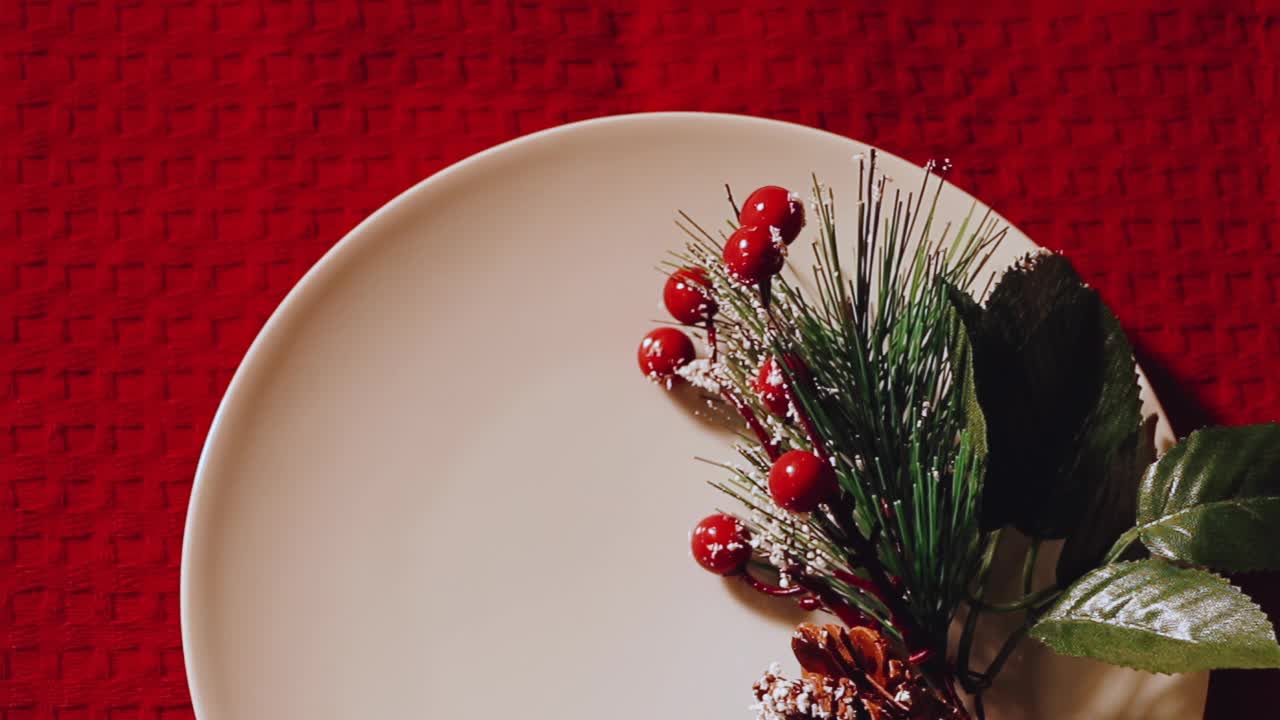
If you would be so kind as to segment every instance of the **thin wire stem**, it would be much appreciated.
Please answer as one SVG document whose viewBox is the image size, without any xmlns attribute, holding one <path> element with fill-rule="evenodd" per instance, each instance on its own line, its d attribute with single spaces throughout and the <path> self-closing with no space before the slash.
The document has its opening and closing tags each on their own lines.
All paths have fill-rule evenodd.
<svg viewBox="0 0 1280 720">
<path fill-rule="evenodd" d="M 1022 577 L 1022 591 L 1024 596 L 1032 594 L 1032 589 L 1034 581 L 1034 575 L 1041 545 L 1041 538 L 1034 538 L 1032 541 L 1024 559 L 1024 563 Z"/>
</svg>

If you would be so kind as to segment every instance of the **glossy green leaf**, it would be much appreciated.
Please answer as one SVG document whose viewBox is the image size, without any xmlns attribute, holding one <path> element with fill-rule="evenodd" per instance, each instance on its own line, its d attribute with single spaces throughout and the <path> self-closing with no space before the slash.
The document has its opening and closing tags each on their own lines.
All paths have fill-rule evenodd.
<svg viewBox="0 0 1280 720">
<path fill-rule="evenodd" d="M 1192 434 L 1148 469 L 1141 484 L 1138 514 L 1138 533 L 1143 543 L 1153 554 L 1231 572 L 1280 568 L 1280 424 L 1266 424 L 1242 427 L 1205 429 Z"/>
<path fill-rule="evenodd" d="M 985 420 L 989 460 L 982 502 L 982 527 L 988 530 L 1011 524 L 1033 537 L 1063 538 L 1079 526 L 1114 455 L 1140 424 L 1140 406 L 1133 353 L 1118 322 L 1093 290 L 1085 286 L 1066 259 L 1056 255 L 1034 255 L 1005 273 L 984 308 L 953 294 L 953 304 L 963 320 L 973 351 L 976 396 Z"/>
<path fill-rule="evenodd" d="M 1252 600 L 1223 578 L 1198 569 L 1178 567 L 1154 558 L 1141 561 L 1114 563 L 1090 572 L 1069 588 L 1032 629 L 1030 634 L 1061 654 L 1092 657 L 1113 664 L 1161 673 L 1189 672 L 1219 668 L 1280 668 L 1280 648 L 1269 620 Z"/>
</svg>

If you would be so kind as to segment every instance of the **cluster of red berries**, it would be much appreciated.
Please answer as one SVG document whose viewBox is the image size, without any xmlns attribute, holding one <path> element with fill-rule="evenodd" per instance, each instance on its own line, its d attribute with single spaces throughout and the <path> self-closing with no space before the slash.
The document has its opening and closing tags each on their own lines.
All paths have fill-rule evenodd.
<svg viewBox="0 0 1280 720">
<path fill-rule="evenodd" d="M 761 287 L 762 295 L 767 293 L 767 285 L 784 265 L 785 248 L 795 240 L 805 223 L 804 206 L 792 192 L 777 186 L 766 186 L 751 192 L 738 214 L 739 226 L 723 247 L 722 259 L 728 275 L 744 285 Z M 811 512 L 837 492 L 835 473 L 827 461 L 810 451 L 792 450 L 775 458 L 768 477 L 768 489 L 776 505 L 797 514 Z M 750 533 L 740 520 L 727 514 L 713 514 L 697 524 L 690 539 L 694 559 L 706 570 L 724 576 L 744 574 L 753 551 Z M 714 319 L 718 310 L 709 278 L 701 268 L 680 268 L 670 275 L 663 290 L 664 305 L 673 318 L 686 326 L 706 326 L 710 344 L 714 345 Z M 664 380 L 672 378 L 680 368 L 693 360 L 696 354 L 692 340 L 679 329 L 664 326 L 647 334 L 638 349 L 638 361 L 643 372 L 650 378 Z M 760 367 L 752 386 L 767 411 L 785 418 L 792 406 L 787 380 L 803 383 L 808 376 L 804 363 L 796 356 L 787 355 L 779 359 L 770 357 Z"/>
<path fill-rule="evenodd" d="M 783 267 L 785 247 L 795 240 L 805 223 L 803 203 L 792 192 L 777 186 L 766 186 L 751 192 L 738 214 L 739 226 L 724 246 L 722 258 L 729 275 L 743 284 L 765 286 Z M 718 307 L 711 293 L 711 282 L 700 268 L 681 268 L 668 277 L 663 294 L 664 304 L 674 319 L 686 325 L 706 325 L 710 331 Z M 693 343 L 685 333 L 675 328 L 658 328 L 644 337 L 637 354 L 641 370 L 652 379 L 669 379 L 683 366 L 693 360 L 696 354 Z M 778 414 L 785 414 L 785 399 L 770 404 L 771 411 L 778 403 L 784 407 Z"/>
<path fill-rule="evenodd" d="M 751 193 L 739 212 L 739 227 L 730 237 L 724 248 L 722 257 L 728 271 L 738 281 L 748 285 L 758 285 L 764 283 L 781 270 L 784 260 L 784 249 L 796 239 L 805 222 L 803 205 L 794 194 L 783 188 L 775 186 L 765 186 Z"/>
<path fill-rule="evenodd" d="M 813 453 L 802 450 L 793 450 L 783 454 L 773 463 L 768 476 L 768 487 L 771 497 L 778 506 L 796 513 L 811 512 L 837 492 L 835 473 L 827 462 Z M 696 561 L 706 570 L 721 575 L 733 575 L 744 571 L 752 552 L 750 533 L 737 518 L 723 514 L 714 514 L 697 523 L 691 536 L 691 550 Z"/>
</svg>

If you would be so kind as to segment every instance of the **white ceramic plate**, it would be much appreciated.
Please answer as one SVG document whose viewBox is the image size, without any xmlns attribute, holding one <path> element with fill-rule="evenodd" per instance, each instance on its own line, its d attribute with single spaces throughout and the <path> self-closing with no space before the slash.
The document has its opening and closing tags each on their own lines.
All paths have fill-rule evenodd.
<svg viewBox="0 0 1280 720">
<path fill-rule="evenodd" d="M 254 343 L 220 407 L 201 459 L 189 512 L 182 571 L 182 625 L 192 696 L 201 720 L 321 720 L 329 718 L 748 718 L 749 685 L 772 659 L 788 660 L 788 632 L 799 616 L 701 572 L 688 557 L 687 534 L 694 521 L 726 502 L 704 484 L 716 475 L 692 456 L 729 456 L 727 440 L 642 379 L 633 359 L 638 340 L 661 315 L 658 260 L 683 242 L 671 219 L 677 207 L 714 224 L 728 216 L 721 183 L 730 181 L 740 194 L 766 182 L 807 189 L 811 171 L 850 199 L 859 143 L 801 126 L 735 116 L 655 113 L 574 124 L 508 143 L 449 168 L 401 195 L 350 233 L 293 290 Z M 1194 717 L 1202 706 L 1205 678 L 1158 679 L 1073 661 L 1048 662 L 1032 648 L 1009 676 L 1015 691 L 994 699 L 993 717 Z M 920 170 L 886 155 L 882 166 L 894 180 L 914 188 Z M 970 208 L 971 197 L 948 187 L 942 216 L 958 219 Z M 1005 244 L 1006 257 L 1033 247 L 1016 229 Z"/>
</svg>

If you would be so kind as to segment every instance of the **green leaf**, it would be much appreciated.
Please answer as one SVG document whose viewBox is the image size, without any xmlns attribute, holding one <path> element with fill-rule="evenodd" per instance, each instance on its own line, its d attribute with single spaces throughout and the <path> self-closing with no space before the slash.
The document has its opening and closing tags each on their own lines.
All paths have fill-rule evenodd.
<svg viewBox="0 0 1280 720">
<path fill-rule="evenodd" d="M 975 452 L 985 460 L 988 450 L 987 427 L 977 391 L 972 345 L 967 333 L 962 330 L 969 321 L 981 316 L 982 310 L 964 291 L 948 283 L 944 283 L 962 331 L 956 333 L 956 345 L 953 355 L 957 374 L 961 379 L 961 397 L 964 425 Z"/>
<path fill-rule="evenodd" d="M 1092 657 L 1113 664 L 1154 672 L 1173 673 L 1222 668 L 1280 668 L 1280 648 L 1269 620 L 1251 599 L 1224 579 L 1199 569 L 1181 568 L 1153 558 L 1141 561 L 1113 563 L 1090 572 L 1069 588 L 1031 630 L 1031 635 L 1061 654 Z"/>
<path fill-rule="evenodd" d="M 1030 257 L 1004 274 L 984 309 L 952 297 L 973 348 L 975 388 L 987 429 L 989 461 L 982 503 L 983 528 L 988 531 L 1011 523 L 1032 537 L 1063 538 L 1077 528 L 1094 498 L 1093 489 L 1109 468 L 1114 455 L 1140 424 L 1140 406 L 1133 353 L 1117 320 L 1092 289 L 1086 287 L 1064 257 L 1044 254 Z"/>
<path fill-rule="evenodd" d="M 1138 535 L 1152 554 L 1231 572 L 1280 568 L 1280 424 L 1264 424 L 1232 428 L 1209 428 L 1194 433 L 1149 468 L 1141 483 L 1138 512 Z"/>
<path fill-rule="evenodd" d="M 1136 523 L 1139 481 L 1145 468 L 1156 459 L 1154 438 L 1157 419 L 1154 415 L 1147 418 L 1142 425 L 1129 437 L 1116 454 L 1107 472 L 1096 486 L 1081 524 L 1066 540 L 1056 568 L 1058 585 L 1065 587 L 1100 564 L 1115 541 Z"/>
</svg>

